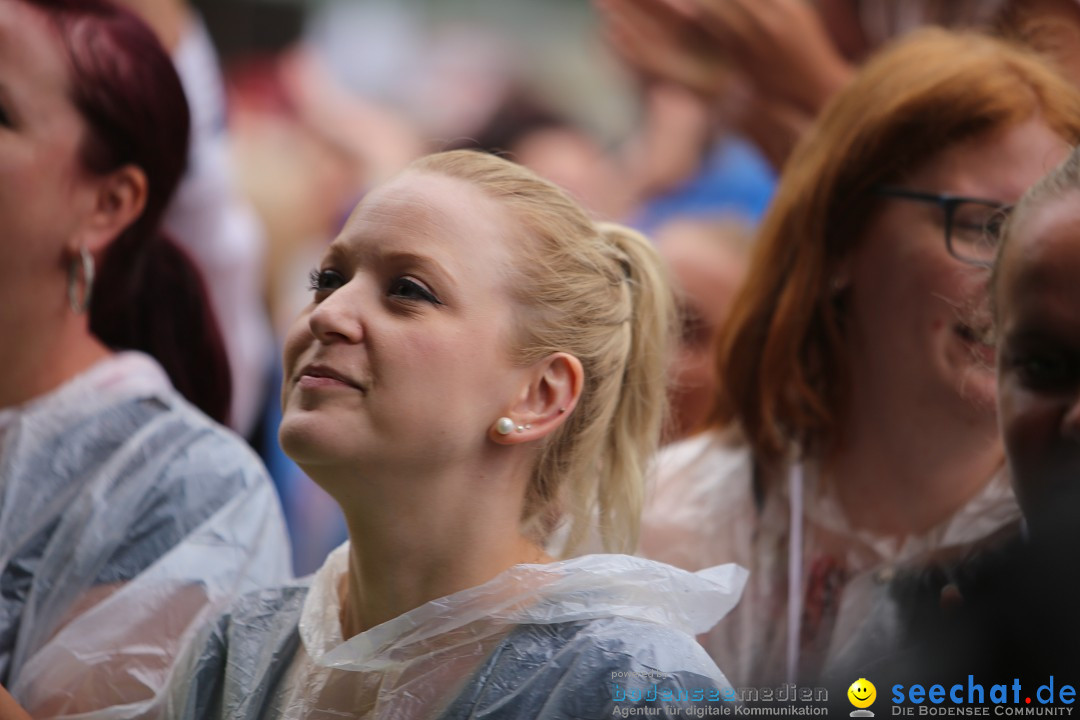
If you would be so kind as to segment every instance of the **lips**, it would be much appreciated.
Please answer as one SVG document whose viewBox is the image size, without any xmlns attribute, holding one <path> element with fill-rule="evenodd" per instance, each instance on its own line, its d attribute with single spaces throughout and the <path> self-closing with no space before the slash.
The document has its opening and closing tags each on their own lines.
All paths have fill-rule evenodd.
<svg viewBox="0 0 1080 720">
<path fill-rule="evenodd" d="M 323 387 L 337 385 L 342 385 L 354 388 L 363 392 L 364 388 L 362 384 L 346 374 L 326 365 L 318 363 L 311 363 L 303 368 L 297 375 L 296 383 L 308 387 Z"/>
</svg>

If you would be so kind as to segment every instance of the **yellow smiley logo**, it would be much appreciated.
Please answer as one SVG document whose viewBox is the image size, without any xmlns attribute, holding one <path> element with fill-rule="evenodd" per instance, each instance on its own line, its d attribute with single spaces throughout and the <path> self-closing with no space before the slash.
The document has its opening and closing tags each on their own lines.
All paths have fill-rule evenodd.
<svg viewBox="0 0 1080 720">
<path fill-rule="evenodd" d="M 864 709 L 872 705 L 876 698 L 876 688 L 872 683 L 864 678 L 860 678 L 852 684 L 848 689 L 847 695 L 849 700 L 853 706 L 860 709 Z"/>
</svg>

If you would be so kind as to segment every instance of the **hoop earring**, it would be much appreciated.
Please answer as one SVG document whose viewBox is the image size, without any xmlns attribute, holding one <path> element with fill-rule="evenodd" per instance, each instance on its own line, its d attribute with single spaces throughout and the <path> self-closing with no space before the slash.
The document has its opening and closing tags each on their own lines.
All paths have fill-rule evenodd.
<svg viewBox="0 0 1080 720">
<path fill-rule="evenodd" d="M 69 305 L 75 313 L 80 314 L 87 312 L 91 298 L 95 276 L 95 267 L 93 257 L 84 244 L 79 250 L 79 255 L 70 259 L 68 270 L 68 279 L 67 290 Z M 80 267 L 84 286 L 81 301 L 78 297 L 78 288 Z"/>
</svg>

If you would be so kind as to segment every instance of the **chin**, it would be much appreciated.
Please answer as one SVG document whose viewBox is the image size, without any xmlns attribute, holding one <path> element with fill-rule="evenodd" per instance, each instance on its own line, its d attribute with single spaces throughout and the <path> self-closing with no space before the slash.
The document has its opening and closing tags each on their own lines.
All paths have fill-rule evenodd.
<svg viewBox="0 0 1080 720">
<path fill-rule="evenodd" d="M 340 432 L 340 427 L 330 427 L 318 413 L 302 411 L 287 412 L 283 416 L 278 435 L 280 445 L 285 454 L 300 466 L 325 464 L 335 456 L 336 435 Z"/>
</svg>

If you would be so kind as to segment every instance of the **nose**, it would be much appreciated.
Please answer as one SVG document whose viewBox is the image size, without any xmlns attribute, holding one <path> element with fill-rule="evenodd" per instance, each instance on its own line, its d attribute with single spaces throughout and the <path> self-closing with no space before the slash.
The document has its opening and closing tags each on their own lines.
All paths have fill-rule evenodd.
<svg viewBox="0 0 1080 720">
<path fill-rule="evenodd" d="M 365 335 L 362 317 L 359 282 L 350 282 L 335 290 L 318 304 L 309 316 L 309 326 L 313 335 L 321 342 L 328 344 L 337 343 L 359 343 Z"/>
</svg>

